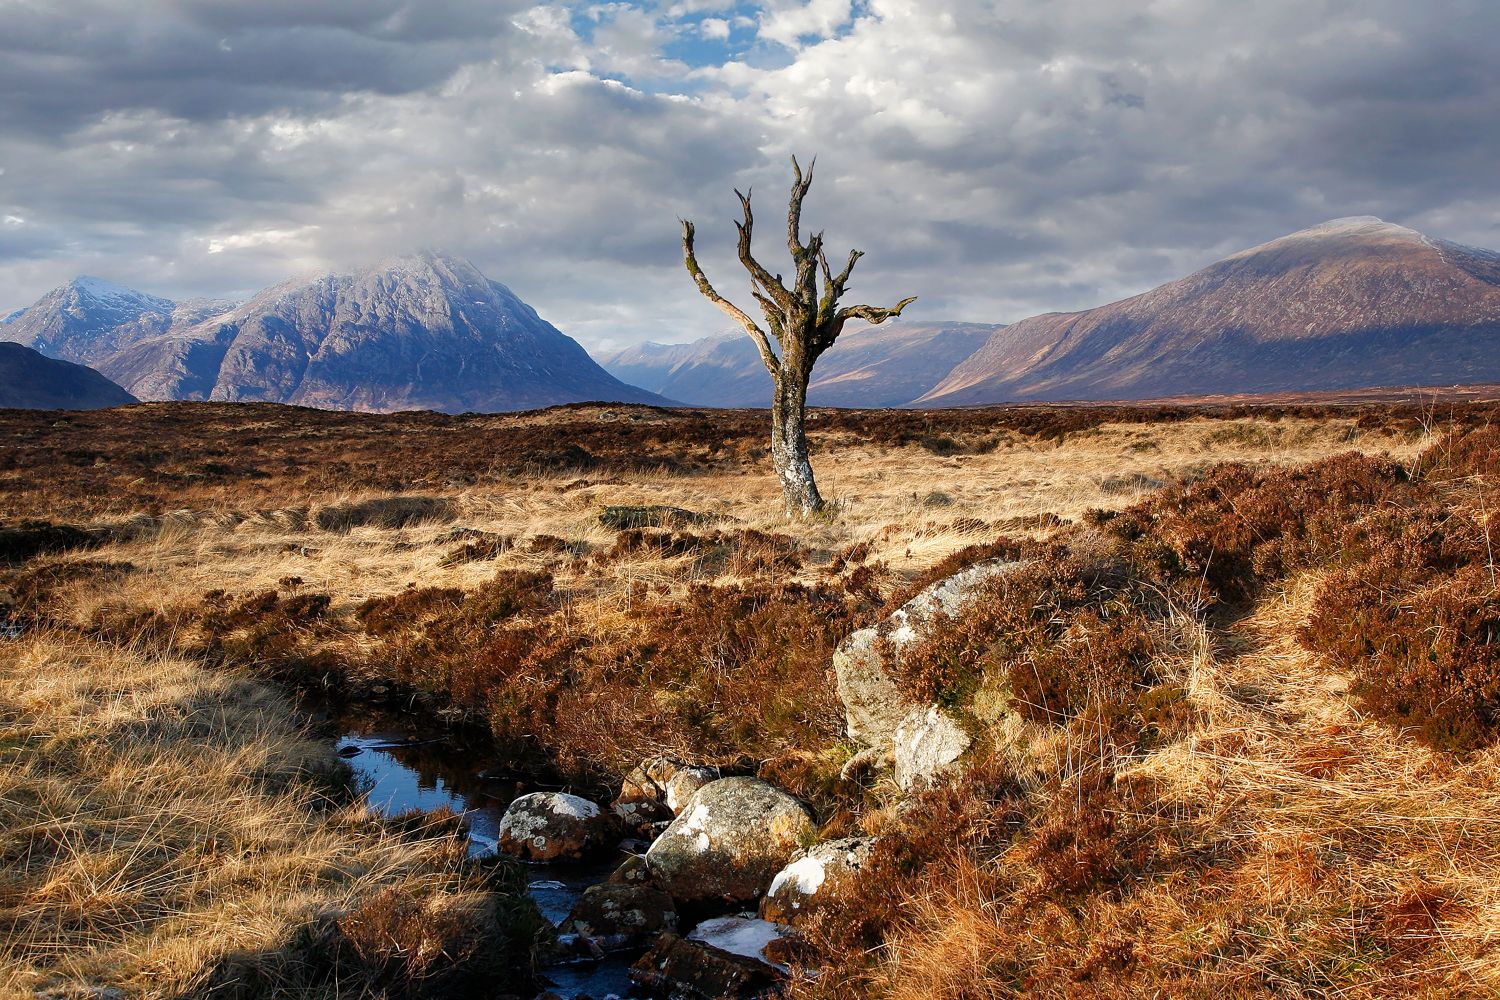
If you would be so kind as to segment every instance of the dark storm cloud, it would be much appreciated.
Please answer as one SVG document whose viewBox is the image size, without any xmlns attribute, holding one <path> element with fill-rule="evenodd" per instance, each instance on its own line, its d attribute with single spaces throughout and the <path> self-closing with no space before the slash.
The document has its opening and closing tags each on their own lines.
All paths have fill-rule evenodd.
<svg viewBox="0 0 1500 1000">
<path fill-rule="evenodd" d="M 562 4 L 373 0 L 184 0 L 0 3 L 0 308 L 21 304 L 81 270 L 173 294 L 240 291 L 294 272 L 432 245 L 464 253 L 586 342 L 689 338 L 722 325 L 681 274 L 676 218 L 696 219 L 704 265 L 726 293 L 745 297 L 733 247 L 734 187 L 754 186 L 765 255 L 778 252 L 790 153 L 821 154 L 807 222 L 827 229 L 830 246 L 864 248 L 854 293 L 873 302 L 918 293 L 917 317 L 997 320 L 1100 303 L 1172 279 L 1223 254 L 1341 215 L 1372 214 L 1463 242 L 1500 246 L 1500 5 L 1476 0 L 1259 0 L 1253 4 L 1216 0 L 866 0 Z M 691 51 L 705 16 L 759 35 L 740 61 L 690 68 L 664 54 Z"/>
<path fill-rule="evenodd" d="M 328 109 L 349 92 L 404 93 L 442 81 L 463 63 L 483 56 L 508 27 L 517 4 L 457 2 L 418 3 L 383 0 L 248 3 L 223 0 L 147 0 L 137 3 L 77 2 L 46 4 L 22 1 L 0 4 L 0 86 L 8 97 L 0 106 L 0 129 L 63 135 L 109 111 L 152 108 L 180 118 L 205 119 L 289 109 Z"/>
</svg>

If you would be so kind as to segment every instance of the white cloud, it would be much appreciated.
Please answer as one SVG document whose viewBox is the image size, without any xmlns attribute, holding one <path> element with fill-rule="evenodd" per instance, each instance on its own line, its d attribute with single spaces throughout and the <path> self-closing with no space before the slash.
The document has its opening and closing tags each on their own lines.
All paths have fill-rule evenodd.
<svg viewBox="0 0 1500 1000">
<path fill-rule="evenodd" d="M 763 8 L 760 33 L 761 37 L 795 48 L 803 38 L 821 39 L 828 37 L 850 22 L 852 14 L 852 0 L 769 0 Z"/>
<path fill-rule="evenodd" d="M 1090 0 L 883 0 L 748 5 L 690 0 L 668 5 L 310 0 L 247 5 L 224 0 L 79 0 L 67 13 L 0 3 L 0 132 L 0 304 L 21 305 L 83 270 L 170 295 L 239 293 L 299 271 L 435 245 L 463 253 L 584 341 L 690 338 L 720 325 L 680 269 L 676 218 L 695 218 L 705 265 L 728 294 L 745 287 L 732 252 L 733 187 L 755 186 L 768 255 L 789 176 L 788 153 L 821 156 L 807 214 L 834 246 L 866 249 L 852 293 L 876 301 L 915 292 L 920 316 L 994 321 L 1098 303 L 1179 275 L 1219 254 L 1337 215 L 1372 213 L 1468 242 L 1500 246 L 1500 206 L 1492 171 L 1500 148 L 1500 6 L 1438 0 L 1419 10 L 1400 0 L 1264 0 L 1255 4 L 1185 0 L 1147 5 Z M 760 44 L 730 64 L 691 71 L 672 57 L 732 24 L 759 28 Z M 593 19 L 580 38 L 574 15 Z"/>
</svg>

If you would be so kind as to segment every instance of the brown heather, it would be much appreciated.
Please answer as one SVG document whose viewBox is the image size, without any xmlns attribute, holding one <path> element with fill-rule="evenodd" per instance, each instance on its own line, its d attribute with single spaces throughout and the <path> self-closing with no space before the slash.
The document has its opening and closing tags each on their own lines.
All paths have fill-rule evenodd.
<svg viewBox="0 0 1500 1000">
<path fill-rule="evenodd" d="M 0 459 L 6 528 L 31 519 L 0 575 L 6 617 L 62 640 L 188 666 L 221 684 L 261 675 L 338 697 L 384 692 L 404 705 L 489 726 L 501 757 L 603 792 L 645 754 L 666 751 L 777 780 L 815 804 L 825 835 L 882 834 L 869 874 L 841 906 L 822 911 L 798 952 L 821 971 L 792 990 L 806 998 L 1485 996 L 1500 992 L 1500 674 L 1494 652 L 1497 441 L 1487 406 L 1454 407 L 1436 427 L 1430 408 L 1382 404 L 1353 408 L 1027 408 L 916 413 L 815 412 L 809 426 L 828 516 L 784 523 L 761 440 L 763 415 L 588 406 L 499 417 L 365 416 L 248 407 L 141 405 L 108 416 L 3 414 L 14 449 Z M 992 556 L 1030 560 L 909 650 L 900 681 L 911 694 L 945 703 L 977 738 L 962 779 L 903 805 L 888 780 L 840 778 L 849 755 L 828 663 L 838 641 L 955 569 Z M 320 943 L 314 964 L 349 962 L 371 995 L 465 989 L 447 958 L 477 941 L 521 933 L 502 879 L 477 892 L 467 869 L 448 881 L 372 877 L 337 887 L 338 904 L 282 905 L 283 883 L 267 888 L 265 934 Z M 601 510 L 631 504 L 676 505 L 704 515 L 686 528 L 604 528 Z M 96 838 L 49 884 L 78 895 L 107 851 Z M 316 807 L 287 802 L 277 822 L 293 844 L 324 820 Z M 74 980 L 133 983 L 130 960 L 108 951 Z M 216 944 L 193 944 L 196 983 L 222 966 Z M 3 955 L 13 964 L 52 961 L 36 936 Z M 158 938 L 198 942 L 175 923 Z"/>
</svg>

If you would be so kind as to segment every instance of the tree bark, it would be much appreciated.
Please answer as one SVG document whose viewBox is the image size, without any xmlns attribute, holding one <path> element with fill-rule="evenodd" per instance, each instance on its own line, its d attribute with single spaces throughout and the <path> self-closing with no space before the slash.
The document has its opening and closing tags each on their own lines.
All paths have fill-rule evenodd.
<svg viewBox="0 0 1500 1000">
<path fill-rule="evenodd" d="M 805 410 L 810 371 L 794 370 L 784 365 L 780 376 L 775 379 L 772 406 L 772 461 L 782 489 L 785 511 L 789 518 L 811 515 L 822 509 L 824 503 L 817 488 L 810 460 L 805 430 Z"/>
</svg>

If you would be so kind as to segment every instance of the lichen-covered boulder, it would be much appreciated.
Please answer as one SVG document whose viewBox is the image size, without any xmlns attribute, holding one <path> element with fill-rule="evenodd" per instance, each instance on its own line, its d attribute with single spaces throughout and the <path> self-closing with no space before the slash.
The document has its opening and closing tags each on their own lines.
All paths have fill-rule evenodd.
<svg viewBox="0 0 1500 1000">
<path fill-rule="evenodd" d="M 673 758 L 659 755 L 648 759 L 625 776 L 620 792 L 610 807 L 612 812 L 633 831 L 644 831 L 656 823 L 669 821 L 697 789 L 718 777 L 717 769 L 689 764 Z"/>
<path fill-rule="evenodd" d="M 851 633 L 837 648 L 832 658 L 838 693 L 846 711 L 846 729 L 851 739 L 868 746 L 889 746 L 895 741 L 897 728 L 913 710 L 924 709 L 901 692 L 892 676 L 903 649 L 915 642 L 924 626 L 938 616 L 959 614 L 985 582 L 1013 571 L 1025 563 L 997 559 L 977 563 L 924 589 L 880 624 Z"/>
<path fill-rule="evenodd" d="M 848 890 L 858 872 L 868 863 L 874 841 L 869 838 L 848 838 L 822 843 L 796 854 L 790 864 L 775 876 L 760 906 L 762 919 L 784 924 L 796 924 L 831 899 Z"/>
<path fill-rule="evenodd" d="M 720 777 L 716 769 L 703 766 L 686 765 L 677 769 L 667 781 L 665 787 L 665 802 L 675 816 L 693 795 L 704 786 Z"/>
<path fill-rule="evenodd" d="M 552 792 L 539 792 L 520 796 L 509 805 L 499 824 L 497 849 L 503 853 L 533 861 L 578 860 L 612 847 L 618 840 L 619 828 L 616 820 L 593 802 L 571 794 Z"/>
<path fill-rule="evenodd" d="M 655 994 L 688 1000 L 717 1000 L 728 997 L 759 997 L 785 980 L 784 973 L 763 961 L 731 953 L 701 942 L 688 940 L 673 934 L 666 934 L 629 970 L 631 979 Z"/>
<path fill-rule="evenodd" d="M 605 952 L 643 947 L 660 934 L 678 930 L 677 914 L 672 898 L 665 891 L 650 885 L 606 882 L 589 887 L 581 896 L 558 931 L 561 935 L 575 934 L 589 939 Z"/>
<path fill-rule="evenodd" d="M 678 816 L 652 845 L 645 856 L 652 876 L 679 902 L 733 901 L 746 902 L 758 899 L 797 850 L 813 836 L 815 827 L 810 811 L 794 797 L 757 778 L 738 777 L 715 780 L 700 788 L 687 802 Z"/>
<path fill-rule="evenodd" d="M 942 779 L 956 770 L 957 762 L 973 741 L 970 735 L 949 716 L 935 705 L 925 709 L 917 708 L 904 717 L 896 730 L 893 754 L 896 781 L 904 792 L 919 792 L 932 788 Z"/>
</svg>

